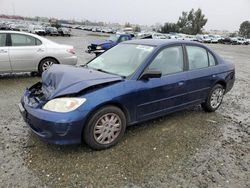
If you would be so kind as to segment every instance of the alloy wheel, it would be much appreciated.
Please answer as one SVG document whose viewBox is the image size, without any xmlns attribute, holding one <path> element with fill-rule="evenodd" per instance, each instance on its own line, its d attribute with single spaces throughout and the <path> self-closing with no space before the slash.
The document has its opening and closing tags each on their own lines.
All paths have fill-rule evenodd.
<svg viewBox="0 0 250 188">
<path fill-rule="evenodd" d="M 96 122 L 94 128 L 94 140 L 100 144 L 109 144 L 113 142 L 119 135 L 121 131 L 122 127 L 122 123 L 121 119 L 117 114 L 113 113 L 107 113 L 99 118 Z"/>
<path fill-rule="evenodd" d="M 223 99 L 224 91 L 224 89 L 220 88 L 218 88 L 214 90 L 211 96 L 210 103 L 212 107 L 213 108 L 217 108 L 221 103 Z"/>
<path fill-rule="evenodd" d="M 49 61 L 45 61 L 42 66 L 42 68 L 43 72 L 49 69 L 54 63 L 55 62 Z"/>
</svg>

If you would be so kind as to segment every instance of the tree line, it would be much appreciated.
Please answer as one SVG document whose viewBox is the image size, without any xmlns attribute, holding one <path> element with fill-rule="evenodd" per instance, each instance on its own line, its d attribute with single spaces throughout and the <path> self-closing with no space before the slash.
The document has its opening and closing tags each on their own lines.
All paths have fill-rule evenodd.
<svg viewBox="0 0 250 188">
<path fill-rule="evenodd" d="M 239 31 L 239 35 L 246 38 L 250 38 L 250 22 L 249 21 L 245 21 L 241 23 Z"/>
<path fill-rule="evenodd" d="M 202 33 L 202 29 L 206 24 L 208 20 L 202 12 L 203 11 L 199 8 L 198 10 L 191 9 L 189 12 L 185 12 L 183 11 L 181 16 L 179 18 L 177 23 L 170 23 L 168 22 L 163 25 L 160 29 L 159 32 L 164 33 L 168 33 L 172 32 L 181 33 L 187 34 L 194 35 L 201 33 Z"/>
<path fill-rule="evenodd" d="M 158 32 L 165 33 L 172 33 L 170 32 L 179 33 L 189 34 L 192 35 L 201 34 L 202 32 L 203 27 L 205 26 L 208 20 L 202 12 L 202 10 L 200 8 L 195 11 L 196 10 L 192 9 L 188 12 L 185 12 L 183 11 L 177 22 L 178 23 L 173 23 L 167 22 L 160 28 Z M 250 38 L 250 21 L 245 21 L 241 23 L 239 30 L 238 35 L 246 38 Z"/>
</svg>

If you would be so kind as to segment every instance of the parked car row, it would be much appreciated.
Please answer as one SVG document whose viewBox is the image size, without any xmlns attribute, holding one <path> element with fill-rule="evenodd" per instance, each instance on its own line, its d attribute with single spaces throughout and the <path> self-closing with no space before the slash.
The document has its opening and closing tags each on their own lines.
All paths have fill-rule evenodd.
<svg viewBox="0 0 250 188">
<path fill-rule="evenodd" d="M 76 26 L 75 29 L 85 30 L 86 31 L 99 32 L 103 33 L 114 34 L 116 33 L 118 29 L 116 28 L 103 27 L 87 26 Z"/>
<path fill-rule="evenodd" d="M 242 37 L 223 37 L 219 35 L 206 34 L 204 35 L 198 34 L 200 35 L 190 35 L 178 33 L 162 34 L 163 33 L 149 32 L 142 32 L 137 34 L 137 36 L 140 38 L 163 39 L 174 39 L 181 40 L 194 41 L 202 43 L 211 43 L 218 44 L 216 43 L 224 44 L 243 45 L 248 45 L 249 43 L 250 42 L 246 39 Z"/>
<path fill-rule="evenodd" d="M 71 30 L 70 28 L 60 27 L 58 28 L 50 26 L 47 24 L 34 24 L 23 22 L 4 22 L 0 22 L 0 30 L 8 30 L 17 31 L 28 32 L 30 33 L 39 35 L 44 36 L 48 35 L 49 36 L 71 36 Z"/>
<path fill-rule="evenodd" d="M 173 38 L 177 39 L 182 40 L 194 41 L 204 43 L 211 43 L 218 44 L 216 43 L 224 44 L 241 45 L 248 45 L 249 43 L 249 41 L 242 37 L 223 37 L 219 35 L 196 35 L 196 36 L 181 34 L 178 34 L 174 35 L 169 35 L 169 38 Z"/>
<path fill-rule="evenodd" d="M 70 38 L 71 34 L 71 29 L 67 28 L 61 27 L 57 29 L 56 27 L 50 27 L 52 26 L 44 27 L 35 25 L 31 25 L 30 27 L 29 25 L 29 30 L 27 30 L 31 33 L 40 35 L 45 36 L 45 35 L 50 36 L 69 36 Z"/>
</svg>

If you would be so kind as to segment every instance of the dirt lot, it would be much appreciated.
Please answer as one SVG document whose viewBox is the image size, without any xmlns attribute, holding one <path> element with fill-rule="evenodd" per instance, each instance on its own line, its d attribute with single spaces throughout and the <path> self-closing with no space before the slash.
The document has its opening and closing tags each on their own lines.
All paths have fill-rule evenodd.
<svg viewBox="0 0 250 188">
<path fill-rule="evenodd" d="M 47 144 L 41 141 L 31 133 L 28 126 L 24 123 L 18 110 L 17 105 L 24 89 L 38 81 L 40 77 L 30 77 L 29 74 L 7 75 L 0 76 L 0 167 L 0 187 L 7 187 L 250 187 L 250 46 L 210 45 L 213 49 L 225 58 L 234 62 L 236 66 L 237 77 L 234 89 L 225 96 L 223 104 L 216 113 L 204 113 L 199 106 L 158 119 L 135 126 L 129 127 L 123 139 L 117 146 L 105 151 L 93 151 L 84 145 L 68 146 L 56 146 Z M 76 47 L 79 58 L 79 65 L 94 57 L 84 53 L 87 43 L 95 37 L 84 32 L 74 31 L 74 36 L 70 38 L 56 37 L 50 38 L 60 43 L 72 44 Z"/>
</svg>

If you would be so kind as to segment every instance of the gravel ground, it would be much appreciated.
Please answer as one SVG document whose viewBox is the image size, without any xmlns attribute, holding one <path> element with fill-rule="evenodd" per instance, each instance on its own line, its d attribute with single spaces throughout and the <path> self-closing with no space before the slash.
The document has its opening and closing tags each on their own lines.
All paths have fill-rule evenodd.
<svg viewBox="0 0 250 188">
<path fill-rule="evenodd" d="M 44 143 L 31 133 L 28 127 L 23 121 L 17 107 L 19 101 L 25 88 L 41 79 L 37 77 L 31 77 L 27 74 L 5 75 L 0 76 L 0 158 L 0 187 L 250 187 L 250 82 L 250 46 L 208 45 L 215 51 L 235 63 L 237 75 L 235 86 L 232 91 L 225 96 L 222 106 L 214 113 L 204 113 L 199 106 L 128 128 L 123 140 L 116 146 L 110 149 L 102 151 L 93 151 L 84 145 L 64 146 L 57 146 Z M 88 42 L 96 38 L 85 32 L 73 31 L 74 36 L 70 38 L 56 37 L 50 38 L 59 43 L 71 44 L 75 46 L 79 57 L 79 64 L 83 64 L 94 57 L 84 53 Z"/>
</svg>

